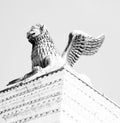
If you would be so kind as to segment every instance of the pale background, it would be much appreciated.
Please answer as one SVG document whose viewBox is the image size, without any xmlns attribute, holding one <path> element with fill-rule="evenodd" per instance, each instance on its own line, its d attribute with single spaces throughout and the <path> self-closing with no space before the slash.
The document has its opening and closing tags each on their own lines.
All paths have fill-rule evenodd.
<svg viewBox="0 0 120 123">
<path fill-rule="evenodd" d="M 31 62 L 30 58 L 31 50 L 31 44 L 27 42 L 26 36 L 26 32 L 30 29 L 31 25 L 38 23 L 44 23 L 48 28 L 54 40 L 56 46 L 61 54 L 64 49 L 68 40 L 68 36 L 69 32 L 75 29 L 82 30 L 94 36 L 97 36 L 102 33 L 106 34 L 106 38 L 104 43 L 97 54 L 93 56 L 89 57 L 82 56 L 74 67 L 79 73 L 83 73 L 87 75 L 91 80 L 95 88 L 109 98 L 115 102 L 120 105 L 120 61 L 120 38 L 119 40 L 120 34 L 120 0 L 32 0 L 34 1 L 26 0 L 0 0 L 0 88 L 2 88 L 10 81 L 19 77 L 20 77 L 31 70 Z"/>
</svg>

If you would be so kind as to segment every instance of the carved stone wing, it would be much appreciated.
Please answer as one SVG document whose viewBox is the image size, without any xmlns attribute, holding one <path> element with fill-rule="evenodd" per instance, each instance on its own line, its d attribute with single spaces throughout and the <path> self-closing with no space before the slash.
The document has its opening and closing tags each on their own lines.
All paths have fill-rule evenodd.
<svg viewBox="0 0 120 123">
<path fill-rule="evenodd" d="M 81 31 L 73 31 L 73 32 L 69 34 L 69 38 L 68 43 L 62 55 L 62 56 L 70 66 L 73 66 L 74 64 L 78 59 L 81 55 L 92 55 L 96 53 L 99 49 L 101 46 L 105 38 L 105 37 L 106 36 L 102 35 L 96 38 L 94 38 L 91 36 Z"/>
</svg>

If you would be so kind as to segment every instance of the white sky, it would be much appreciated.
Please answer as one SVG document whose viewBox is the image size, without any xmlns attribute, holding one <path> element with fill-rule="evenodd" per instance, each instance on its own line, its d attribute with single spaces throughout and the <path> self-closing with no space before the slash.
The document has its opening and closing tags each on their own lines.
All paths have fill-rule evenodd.
<svg viewBox="0 0 120 123">
<path fill-rule="evenodd" d="M 103 33 L 107 36 L 104 43 L 97 54 L 93 56 L 89 57 L 82 56 L 74 67 L 79 73 L 83 73 L 87 75 L 91 80 L 95 88 L 115 102 L 120 105 L 120 55 L 119 56 L 120 50 L 119 46 L 120 44 L 119 36 L 120 34 L 119 26 L 120 28 L 120 0 L 30 0 L 0 0 L 0 33 L 1 37 L 0 44 L 0 88 L 1 88 L 10 81 L 19 77 L 20 77 L 31 70 L 31 61 L 30 57 L 31 51 L 31 44 L 27 41 L 26 37 L 26 33 L 30 28 L 33 25 L 37 23 L 42 23 L 46 25 L 52 36 L 56 45 L 56 46 L 61 54 L 64 49 L 68 40 L 68 35 L 71 31 L 76 29 L 85 31 L 85 32 L 94 36 L 97 36 Z"/>
</svg>

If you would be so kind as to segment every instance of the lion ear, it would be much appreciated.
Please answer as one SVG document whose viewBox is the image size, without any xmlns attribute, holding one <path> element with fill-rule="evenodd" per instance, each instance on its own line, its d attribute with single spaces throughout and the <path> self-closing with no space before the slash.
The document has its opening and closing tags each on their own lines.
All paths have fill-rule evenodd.
<svg viewBox="0 0 120 123">
<path fill-rule="evenodd" d="M 41 30 L 43 30 L 44 26 L 43 24 L 41 27 Z"/>
</svg>

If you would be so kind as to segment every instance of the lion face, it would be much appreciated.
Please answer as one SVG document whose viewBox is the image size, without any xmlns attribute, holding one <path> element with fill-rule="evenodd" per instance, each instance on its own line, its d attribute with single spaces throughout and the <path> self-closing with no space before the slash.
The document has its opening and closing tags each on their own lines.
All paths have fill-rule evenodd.
<svg viewBox="0 0 120 123">
<path fill-rule="evenodd" d="M 27 32 L 27 37 L 30 42 L 33 43 L 34 40 L 35 42 L 35 39 L 38 35 L 40 37 L 44 35 L 47 30 L 44 25 L 38 24 L 34 25 L 36 26 L 32 26 L 29 32 Z"/>
</svg>

